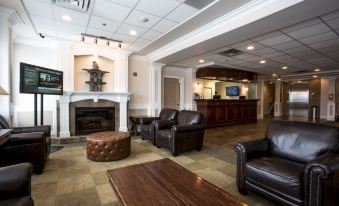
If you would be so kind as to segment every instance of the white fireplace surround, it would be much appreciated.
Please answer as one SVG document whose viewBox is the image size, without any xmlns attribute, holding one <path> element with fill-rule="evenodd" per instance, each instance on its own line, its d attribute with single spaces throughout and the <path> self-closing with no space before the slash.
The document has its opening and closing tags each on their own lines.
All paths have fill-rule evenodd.
<svg viewBox="0 0 339 206">
<path fill-rule="evenodd" d="M 127 113 L 128 115 L 127 108 L 127 104 L 129 100 L 132 93 L 121 93 L 99 92 L 75 92 L 65 91 L 63 95 L 59 98 L 60 110 L 60 138 L 66 138 L 70 137 L 70 123 L 69 116 L 70 118 L 69 109 L 69 103 L 84 100 L 93 99 L 94 102 L 98 102 L 99 99 L 112 101 L 120 104 L 119 108 L 120 110 L 120 117 L 119 121 L 120 125 L 119 127 L 119 131 L 124 132 L 128 132 L 127 120 L 128 122 Z"/>
</svg>

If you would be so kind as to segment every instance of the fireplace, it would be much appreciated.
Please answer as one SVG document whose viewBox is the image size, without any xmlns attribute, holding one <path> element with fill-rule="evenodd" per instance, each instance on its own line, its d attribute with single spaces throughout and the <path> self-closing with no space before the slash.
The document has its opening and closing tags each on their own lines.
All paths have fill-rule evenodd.
<svg viewBox="0 0 339 206">
<path fill-rule="evenodd" d="M 113 107 L 76 107 L 75 110 L 75 135 L 84 135 L 93 133 L 97 132 L 108 131 L 114 131 L 115 129 L 115 108 Z"/>
</svg>

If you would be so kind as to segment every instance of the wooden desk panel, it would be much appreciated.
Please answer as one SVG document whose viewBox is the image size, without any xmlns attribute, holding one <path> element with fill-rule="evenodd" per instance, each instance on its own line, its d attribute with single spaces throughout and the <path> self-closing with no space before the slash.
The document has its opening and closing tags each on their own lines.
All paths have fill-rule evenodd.
<svg viewBox="0 0 339 206">
<path fill-rule="evenodd" d="M 150 162 L 107 171 L 108 176 L 115 193 L 120 201 L 120 205 L 129 206 L 127 205 L 150 206 L 169 206 L 173 205 L 186 206 L 204 206 L 208 205 L 229 206 L 246 206 L 247 204 L 242 202 L 236 198 L 200 177 L 189 171 L 171 160 L 167 158 L 166 159 L 158 160 Z"/>
<path fill-rule="evenodd" d="M 207 122 L 207 127 L 212 127 L 221 126 L 229 124 L 247 122 L 257 121 L 257 100 L 196 100 L 197 106 L 197 110 L 201 112 L 205 115 Z"/>
</svg>

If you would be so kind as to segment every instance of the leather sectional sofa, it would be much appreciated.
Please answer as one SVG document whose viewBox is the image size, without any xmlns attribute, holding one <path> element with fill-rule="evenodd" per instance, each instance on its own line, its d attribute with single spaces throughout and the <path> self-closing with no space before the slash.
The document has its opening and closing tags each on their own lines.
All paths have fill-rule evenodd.
<svg viewBox="0 0 339 206">
<path fill-rule="evenodd" d="M 319 206 L 324 205 L 339 206 L 339 128 L 330 126 L 310 123 L 289 121 L 280 121 L 274 120 L 268 126 L 265 139 L 235 144 L 235 150 L 237 153 L 237 170 L 236 183 L 240 193 L 245 194 L 249 191 L 257 193 L 282 205 L 296 205 Z"/>
</svg>

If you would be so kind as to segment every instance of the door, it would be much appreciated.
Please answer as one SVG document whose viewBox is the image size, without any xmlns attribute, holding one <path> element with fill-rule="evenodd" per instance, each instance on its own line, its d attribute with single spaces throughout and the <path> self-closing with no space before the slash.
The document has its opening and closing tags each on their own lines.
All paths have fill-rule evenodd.
<svg viewBox="0 0 339 206">
<path fill-rule="evenodd" d="M 180 108 L 180 84 L 179 79 L 171 78 L 164 78 L 164 107 L 167 108 L 175 109 L 179 110 Z"/>
</svg>

